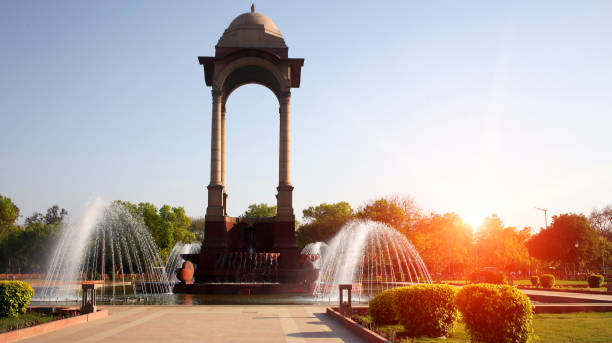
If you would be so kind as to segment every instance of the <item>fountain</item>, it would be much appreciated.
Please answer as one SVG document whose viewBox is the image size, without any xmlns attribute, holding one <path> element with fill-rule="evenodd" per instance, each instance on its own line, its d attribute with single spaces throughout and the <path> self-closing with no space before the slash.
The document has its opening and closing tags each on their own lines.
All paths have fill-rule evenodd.
<svg viewBox="0 0 612 343">
<path fill-rule="evenodd" d="M 338 299 L 338 284 L 352 284 L 353 293 L 358 298 L 365 297 L 369 298 L 383 290 L 395 287 L 417 283 L 431 283 L 432 279 L 426 267 L 416 249 L 402 234 L 383 223 L 366 220 L 356 220 L 345 224 L 338 234 L 330 241 L 328 249 L 322 260 L 320 273 L 314 289 L 316 300 L 321 301 Z"/>
<path fill-rule="evenodd" d="M 310 243 L 305 246 L 302 250 L 300 254 L 300 262 L 303 263 L 307 260 L 313 263 L 315 269 L 321 269 L 321 263 L 326 253 L 328 246 L 325 242 L 313 242 L 315 243 Z"/>
<path fill-rule="evenodd" d="M 112 299 L 170 292 L 170 286 L 156 246 L 146 227 L 122 204 L 114 203 L 106 208 L 100 199 L 90 205 L 79 225 L 70 225 L 63 230 L 52 258 L 44 284 L 34 300 L 51 301 L 70 301 L 80 298 L 80 284 L 85 283 L 93 283 L 100 286 L 102 298 L 105 294 L 105 286 L 110 282 L 108 296 Z"/>
<path fill-rule="evenodd" d="M 183 254 L 199 254 L 201 247 L 201 242 L 188 243 L 176 242 L 174 246 L 169 255 L 166 264 L 165 269 L 171 283 L 175 283 L 179 281 L 176 275 L 176 270 L 182 266 L 185 261 L 181 256 Z"/>
</svg>

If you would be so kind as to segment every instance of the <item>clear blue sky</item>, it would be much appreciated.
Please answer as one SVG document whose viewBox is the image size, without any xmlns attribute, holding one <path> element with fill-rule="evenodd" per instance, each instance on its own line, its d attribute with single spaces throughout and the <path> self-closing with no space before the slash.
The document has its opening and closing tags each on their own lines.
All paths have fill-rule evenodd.
<svg viewBox="0 0 612 343">
<path fill-rule="evenodd" d="M 552 213 L 583 212 L 612 203 L 612 2 L 608 1 L 395 1 L 258 1 L 255 6 L 274 21 L 290 47 L 289 56 L 305 58 L 301 88 L 292 91 L 292 173 L 296 214 L 309 205 L 347 200 L 355 207 L 376 197 L 397 193 L 411 195 L 425 211 L 455 211 L 472 223 L 496 212 L 507 225 L 542 227 L 543 217 L 533 206 L 548 207 Z M 205 86 L 197 56 L 214 56 L 214 45 L 234 17 L 249 10 L 250 1 L 16 1 L 0 1 L 0 194 L 11 197 L 26 216 L 56 203 L 77 214 L 87 200 L 98 196 L 108 201 L 118 199 L 184 206 L 191 217 L 204 215 L 210 162 L 210 89 Z M 251 202 L 273 203 L 278 174 L 278 104 L 271 92 L 262 86 L 247 85 L 234 92 L 228 102 L 228 186 L 230 215 L 240 215 Z"/>
</svg>

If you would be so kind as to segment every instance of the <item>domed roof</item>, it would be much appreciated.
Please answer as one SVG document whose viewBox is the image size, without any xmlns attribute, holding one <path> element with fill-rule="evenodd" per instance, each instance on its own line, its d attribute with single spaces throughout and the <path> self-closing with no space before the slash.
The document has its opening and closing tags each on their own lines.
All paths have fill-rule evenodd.
<svg viewBox="0 0 612 343">
<path fill-rule="evenodd" d="M 249 12 L 240 15 L 233 20 L 229 25 L 228 30 L 238 29 L 240 26 L 257 25 L 263 25 L 265 30 L 268 31 L 274 32 L 281 36 L 280 32 L 276 26 L 270 18 L 263 14 L 256 12 Z"/>
<path fill-rule="evenodd" d="M 272 20 L 263 14 L 256 12 L 253 5 L 251 11 L 240 15 L 233 20 L 223 34 L 216 47 L 241 47 L 264 48 L 287 48 L 282 35 Z"/>
</svg>

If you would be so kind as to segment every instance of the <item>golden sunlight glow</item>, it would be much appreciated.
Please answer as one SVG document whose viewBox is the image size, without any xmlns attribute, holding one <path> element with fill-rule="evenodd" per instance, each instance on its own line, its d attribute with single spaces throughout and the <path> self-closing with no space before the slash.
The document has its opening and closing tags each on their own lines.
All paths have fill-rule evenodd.
<svg viewBox="0 0 612 343">
<path fill-rule="evenodd" d="M 486 216 L 485 215 L 481 215 L 469 213 L 466 213 L 466 214 L 462 216 L 463 221 L 472 227 L 474 233 L 481 224 Z"/>
</svg>

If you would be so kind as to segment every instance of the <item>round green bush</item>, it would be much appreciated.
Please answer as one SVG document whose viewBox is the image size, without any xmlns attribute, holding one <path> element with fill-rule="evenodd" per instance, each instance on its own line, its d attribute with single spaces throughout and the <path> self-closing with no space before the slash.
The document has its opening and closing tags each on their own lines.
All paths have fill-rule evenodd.
<svg viewBox="0 0 612 343">
<path fill-rule="evenodd" d="M 395 309 L 400 323 L 404 328 L 405 333 L 410 337 L 426 336 L 431 337 L 447 336 L 453 329 L 458 314 L 454 303 L 454 299 L 457 289 L 453 286 L 442 284 L 420 284 L 395 288 Z"/>
<path fill-rule="evenodd" d="M 553 287 L 555 283 L 555 279 L 554 275 L 550 274 L 542 274 L 540 277 L 540 282 L 543 288 L 551 288 Z"/>
<path fill-rule="evenodd" d="M 394 293 L 395 293 L 394 289 L 390 289 L 382 292 L 372 299 L 369 303 L 368 313 L 372 318 L 377 325 L 384 325 L 395 324 L 398 322 L 397 317 L 394 306 L 394 300 L 395 302 Z"/>
<path fill-rule="evenodd" d="M 26 312 L 27 306 L 30 302 L 34 294 L 34 290 L 28 283 L 21 281 L 0 281 L 0 317 L 13 317 Z"/>
<path fill-rule="evenodd" d="M 593 274 L 591 275 L 589 275 L 587 279 L 589 286 L 589 288 L 598 288 L 602 287 L 603 281 L 604 283 L 604 279 L 603 275 Z"/>
<path fill-rule="evenodd" d="M 455 301 L 457 307 L 461 313 L 468 333 L 472 342 L 479 343 L 521 343 L 528 342 L 533 333 L 532 321 L 534 313 L 532 305 L 528 297 L 513 286 L 505 285 L 482 284 L 466 285 L 458 292 Z"/>
<path fill-rule="evenodd" d="M 538 276 L 530 276 L 530 280 L 532 285 L 534 286 L 538 286 L 540 282 L 540 280 Z"/>
</svg>

